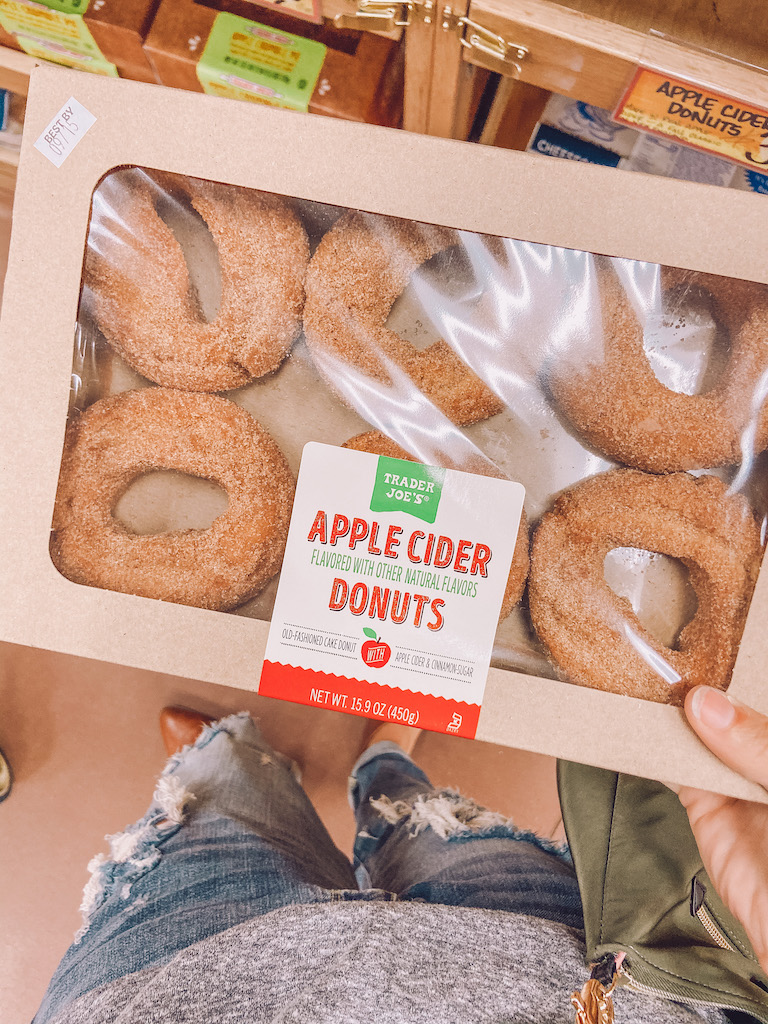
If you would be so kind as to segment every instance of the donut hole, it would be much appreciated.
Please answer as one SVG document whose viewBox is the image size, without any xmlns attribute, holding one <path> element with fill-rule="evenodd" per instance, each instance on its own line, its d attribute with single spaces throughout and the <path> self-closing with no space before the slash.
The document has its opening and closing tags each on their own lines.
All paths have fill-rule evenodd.
<svg viewBox="0 0 768 1024">
<path fill-rule="evenodd" d="M 129 532 L 136 535 L 154 535 L 180 530 L 206 530 L 227 509 L 229 501 L 227 492 L 214 481 L 171 470 L 156 470 L 141 475 L 133 480 L 119 498 L 113 510 L 113 517 Z"/>
<path fill-rule="evenodd" d="M 428 259 L 415 270 L 405 288 L 393 304 L 385 326 L 420 352 L 444 338 L 443 327 L 447 306 L 453 315 L 470 322 L 472 307 L 461 309 L 481 297 L 477 281 L 465 251 L 459 246 L 451 246 Z"/>
<path fill-rule="evenodd" d="M 727 363 L 729 351 L 728 339 L 725 332 L 719 330 L 713 317 L 711 299 L 705 290 L 698 285 L 676 286 L 664 294 L 661 308 L 648 311 L 645 319 L 643 345 L 648 363 L 658 380 L 670 391 L 690 395 L 707 393 L 716 386 Z"/>
<path fill-rule="evenodd" d="M 604 558 L 604 577 L 609 587 L 619 596 L 628 600 L 642 626 L 660 643 L 671 650 L 676 650 L 681 631 L 695 616 L 698 604 L 687 567 L 680 561 L 662 554 L 635 548 L 614 548 Z"/>
<path fill-rule="evenodd" d="M 221 269 L 217 246 L 206 223 L 190 203 L 181 198 L 162 192 L 157 197 L 155 207 L 158 215 L 172 232 L 182 251 L 186 263 L 190 285 L 190 300 L 201 321 L 211 323 L 217 318 L 221 304 L 222 290 Z"/>
</svg>

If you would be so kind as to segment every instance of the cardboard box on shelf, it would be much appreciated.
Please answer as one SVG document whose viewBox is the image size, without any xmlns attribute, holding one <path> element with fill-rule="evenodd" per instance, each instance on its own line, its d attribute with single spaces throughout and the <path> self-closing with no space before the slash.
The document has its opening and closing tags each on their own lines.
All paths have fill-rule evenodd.
<svg viewBox="0 0 768 1024">
<path fill-rule="evenodd" d="M 533 528 L 562 489 L 593 480 L 610 462 L 601 461 L 544 400 L 538 364 L 567 354 L 594 290 L 592 268 L 612 257 L 640 296 L 660 265 L 768 284 L 754 197 L 735 191 L 569 163 L 44 67 L 33 71 L 0 329 L 0 432 L 4 438 L 0 489 L 0 586 L 6 596 L 0 638 L 14 642 L 258 691 L 268 643 L 322 649 L 340 668 L 295 699 L 381 719 L 419 723 L 419 701 L 462 692 L 471 655 L 450 647 L 463 601 L 471 601 L 495 543 L 475 544 L 484 522 L 498 532 L 502 493 L 512 483 L 469 477 L 479 482 L 465 491 L 461 515 L 474 509 L 476 533 L 450 533 L 423 497 L 469 471 L 526 485 L 526 510 Z M 216 292 L 215 268 L 225 273 L 239 250 L 219 249 L 177 198 L 178 186 L 226 207 L 229 196 L 298 218 L 326 265 L 307 278 L 305 330 L 277 371 L 238 386 L 227 379 L 227 397 L 194 397 L 218 408 L 246 410 L 272 435 L 296 475 L 305 441 L 331 445 L 333 472 L 303 475 L 314 519 L 299 523 L 299 574 L 286 572 L 290 608 L 291 589 L 305 601 L 318 580 L 334 585 L 325 609 L 339 629 L 304 617 L 270 635 L 275 582 L 231 613 L 71 580 L 53 563 L 51 533 L 68 418 L 80 425 L 103 396 L 138 395 L 140 403 L 170 394 L 171 401 L 194 402 L 131 368 L 107 336 L 106 314 L 92 305 L 98 277 L 83 290 L 84 240 L 97 263 L 121 232 L 114 258 L 129 249 L 134 215 L 122 209 L 123 200 L 144 202 L 144 214 L 186 258 L 199 312 L 190 314 L 203 332 L 217 321 L 219 302 L 230 308 L 259 266 L 274 269 L 292 236 L 258 260 L 242 249 L 249 268 L 233 294 L 230 280 Z M 474 735 L 479 739 L 764 801 L 765 792 L 732 773 L 697 741 L 679 707 L 567 682 L 536 644 L 524 606 L 518 604 L 498 628 Z M 361 298 L 360 317 L 376 316 L 376 299 L 392 286 L 386 263 L 363 264 L 344 244 L 362 238 L 405 255 L 415 236 L 418 249 L 391 265 L 406 277 L 419 265 L 415 290 L 374 330 L 395 352 L 424 349 L 425 310 L 440 315 L 441 352 L 446 366 L 471 366 L 489 389 L 474 426 L 395 373 L 389 384 L 316 350 L 339 307 L 321 298 L 329 277 L 333 288 L 353 285 L 349 302 Z M 729 690 L 746 703 L 768 713 L 768 572 L 760 573 L 749 607 Z M 388 468 L 387 458 L 337 446 L 374 426 L 402 442 L 402 431 L 423 445 L 412 455 L 429 464 L 429 448 L 450 437 L 469 458 L 455 459 L 435 476 L 410 461 Z M 123 537 L 160 536 L 169 529 L 165 481 L 144 464 L 138 483 L 150 488 L 132 509 L 109 509 L 103 527 L 128 520 Z M 398 645 L 398 626 L 404 616 L 402 587 L 395 604 L 384 607 L 384 580 L 418 579 L 408 623 L 444 642 L 442 659 Z M 162 280 L 168 260 L 149 264 L 138 288 L 128 275 L 113 310 L 126 315 L 125 294 L 141 301 Z M 351 503 L 346 509 L 313 509 L 311 485 Z M 296 674 L 281 692 L 283 673 L 269 675 L 269 693 L 296 697 Z M 382 470 L 373 496 L 356 497 L 349 489 Z M 367 698 L 363 662 L 389 700 Z M 766 516 L 760 464 L 749 497 Z M 515 406 L 504 388 L 515 388 L 529 376 L 528 398 Z M 665 587 L 649 603 L 669 628 Z M 203 496 L 209 522 L 221 513 L 221 494 Z M 206 532 L 206 522 L 174 519 L 173 530 Z M 636 650 L 655 643 L 635 621 Z M 409 515 L 408 530 L 372 527 Z M 443 731 L 462 731 L 455 710 L 440 726 Z M 516 279 L 512 256 L 528 269 L 525 281 Z M 390 501 L 424 507 L 421 519 Z M 212 234 L 225 241 L 226 223 L 212 222 Z M 474 318 L 458 333 L 468 303 Z M 541 301 L 521 301 L 531 285 Z M 70 483 L 58 495 L 66 511 Z M 226 363 L 227 373 L 242 370 L 241 362 Z M 169 229 L 157 225 L 162 204 Z"/>
<path fill-rule="evenodd" d="M 143 41 L 160 0 L 99 0 L 98 4 L 89 0 L 52 0 L 48 3 L 23 0 L 0 0 L 1 44 L 68 66 L 107 75 L 116 75 L 143 82 L 156 83 L 156 78 L 143 50 Z"/>
<path fill-rule="evenodd" d="M 403 98 L 402 62 L 398 43 L 369 34 L 336 29 L 331 22 L 316 26 L 264 10 L 259 23 L 193 0 L 163 0 L 145 43 L 146 52 L 162 85 L 279 106 L 288 106 L 343 119 L 394 127 L 400 124 Z M 312 61 L 311 76 L 300 72 L 302 56 Z M 303 90 L 301 104 L 295 94 L 298 86 Z"/>
<path fill-rule="evenodd" d="M 297 18 L 320 25 L 325 21 L 333 22 L 337 15 L 352 15 L 360 9 L 355 0 L 274 0 L 197 0 L 201 4 L 219 12 L 226 12 L 257 21 L 262 20 L 265 13 L 281 16 L 284 21 L 282 27 L 289 29 L 292 21 Z M 404 29 L 400 26 L 389 30 L 376 29 L 375 34 L 379 36 L 394 39 L 400 39 Z"/>
<path fill-rule="evenodd" d="M 142 82 L 157 83 L 157 79 L 142 47 L 160 0 L 103 0 L 97 4 L 91 4 L 84 18 L 94 38 L 107 59 L 116 65 L 121 77 Z"/>
<path fill-rule="evenodd" d="M 0 26 L 0 45 L 13 49 L 19 50 L 20 48 L 18 42 L 14 36 L 3 28 L 1 23 Z"/>
<path fill-rule="evenodd" d="M 331 19 L 334 12 L 325 9 L 328 4 L 323 5 L 322 0 L 267 0 L 215 0 L 215 6 L 220 10 L 236 14 L 249 19 L 258 20 L 265 10 L 277 11 L 284 15 L 322 25 L 324 14 Z"/>
</svg>

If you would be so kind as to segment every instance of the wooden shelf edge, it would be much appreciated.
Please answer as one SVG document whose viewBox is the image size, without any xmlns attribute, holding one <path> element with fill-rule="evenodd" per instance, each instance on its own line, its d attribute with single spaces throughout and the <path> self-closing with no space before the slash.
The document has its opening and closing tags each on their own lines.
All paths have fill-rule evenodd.
<svg viewBox="0 0 768 1024">
<path fill-rule="evenodd" d="M 29 88 L 29 77 L 34 66 L 41 62 L 28 54 L 14 50 L 4 46 L 0 46 L 0 87 L 18 94 L 27 95 Z"/>
<path fill-rule="evenodd" d="M 19 161 L 19 154 L 18 150 L 8 148 L 4 147 L 0 147 L 0 192 L 13 192 L 15 188 L 17 174 Z"/>
<path fill-rule="evenodd" d="M 520 81 L 609 109 L 614 109 L 628 85 L 634 70 L 638 65 L 655 67 L 667 74 L 697 83 L 745 102 L 768 106 L 768 75 L 766 71 L 684 43 L 657 37 L 593 16 L 584 15 L 547 0 L 471 0 L 469 17 L 509 41 L 527 47 L 529 52 L 521 63 Z M 463 49 L 463 59 L 473 62 L 471 50 Z"/>
</svg>

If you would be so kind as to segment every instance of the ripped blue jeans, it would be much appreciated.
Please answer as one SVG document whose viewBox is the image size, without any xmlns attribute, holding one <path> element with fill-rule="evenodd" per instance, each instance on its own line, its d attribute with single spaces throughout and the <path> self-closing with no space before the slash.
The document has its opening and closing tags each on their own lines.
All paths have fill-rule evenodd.
<svg viewBox="0 0 768 1024">
<path fill-rule="evenodd" d="M 84 923 L 54 976 L 33 1024 L 45 1024 L 72 1000 L 119 977 L 168 961 L 183 948 L 254 917 L 293 903 L 321 903 L 342 900 L 414 900 L 535 915 L 576 927 L 583 927 L 578 886 L 565 849 L 517 828 L 508 820 L 449 790 L 434 790 L 426 776 L 396 744 L 382 741 L 365 750 L 351 771 L 348 789 L 357 824 L 353 864 L 336 848 L 296 778 L 290 762 L 269 747 L 248 714 L 230 716 L 205 729 L 196 743 L 171 759 L 162 774 L 147 815 L 124 832 L 108 838 L 111 854 L 94 857 L 81 908 Z"/>
</svg>

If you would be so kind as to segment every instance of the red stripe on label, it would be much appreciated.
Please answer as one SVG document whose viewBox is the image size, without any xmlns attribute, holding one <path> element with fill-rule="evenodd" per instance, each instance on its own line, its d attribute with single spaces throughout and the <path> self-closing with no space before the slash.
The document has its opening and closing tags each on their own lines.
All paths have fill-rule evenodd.
<svg viewBox="0 0 768 1024">
<path fill-rule="evenodd" d="M 374 683 L 264 660 L 258 693 L 263 696 L 287 700 L 304 705 L 317 706 L 374 719 L 397 722 L 432 731 L 474 738 L 481 706 Z"/>
</svg>

